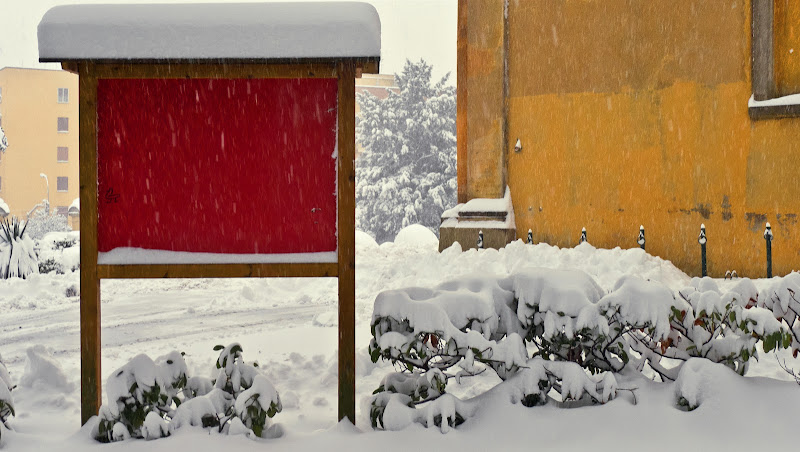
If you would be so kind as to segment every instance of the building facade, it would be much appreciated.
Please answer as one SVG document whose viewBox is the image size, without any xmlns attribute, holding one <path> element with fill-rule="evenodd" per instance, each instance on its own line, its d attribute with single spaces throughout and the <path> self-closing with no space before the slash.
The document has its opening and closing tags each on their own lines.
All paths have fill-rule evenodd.
<svg viewBox="0 0 800 452">
<path fill-rule="evenodd" d="M 8 147 L 0 156 L 0 196 L 9 207 L 10 214 L 24 219 L 39 205 L 38 209 L 44 209 L 43 200 L 49 199 L 50 208 L 57 213 L 67 216 L 73 228 L 77 229 L 77 215 L 69 215 L 69 208 L 78 196 L 78 76 L 65 71 L 13 68 L 7 67 L 0 70 L 0 123 L 8 140 Z"/>
<path fill-rule="evenodd" d="M 708 275 L 722 277 L 728 269 L 750 277 L 766 277 L 765 225 L 770 222 L 773 231 L 772 254 L 774 274 L 784 274 L 800 267 L 800 99 L 790 96 L 800 93 L 800 2 L 787 0 L 460 0 L 458 42 L 458 127 L 459 203 L 478 198 L 501 198 L 509 186 L 517 237 L 525 238 L 530 228 L 534 240 L 568 248 L 577 244 L 584 226 L 590 243 L 601 248 L 636 248 L 640 224 L 646 229 L 646 252 L 666 258 L 691 275 L 701 274 L 699 235 L 701 223 L 706 227 Z M 465 228 L 469 246 L 477 232 Z"/>
</svg>

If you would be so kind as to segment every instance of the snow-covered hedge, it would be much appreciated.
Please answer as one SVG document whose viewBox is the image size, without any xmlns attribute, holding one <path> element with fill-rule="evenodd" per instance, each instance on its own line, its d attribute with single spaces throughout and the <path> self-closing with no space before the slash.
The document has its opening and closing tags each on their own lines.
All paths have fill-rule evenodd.
<svg viewBox="0 0 800 452">
<path fill-rule="evenodd" d="M 250 437 L 281 436 L 280 425 L 270 425 L 270 419 L 282 409 L 277 391 L 253 363 L 243 361 L 241 345 L 235 343 L 226 347 L 220 346 L 214 347 L 220 354 L 215 367 L 220 371 L 215 379 L 198 376 L 189 376 L 182 353 L 174 351 L 154 361 L 144 354 L 138 355 L 111 375 L 107 381 L 106 388 L 109 404 L 101 407 L 97 429 L 93 434 L 98 441 L 108 442 L 134 438 L 155 439 L 167 436 L 173 431 L 184 426 L 216 427 L 220 433 L 244 434 Z"/>
<path fill-rule="evenodd" d="M 472 416 L 477 406 L 474 401 L 462 401 L 446 395 L 447 380 L 477 374 L 491 369 L 502 380 L 497 391 L 507 391 L 513 401 L 532 406 L 547 403 L 551 389 L 559 393 L 562 400 L 584 400 L 602 404 L 615 396 L 617 387 L 613 374 L 627 367 L 641 371 L 647 364 L 666 381 L 677 378 L 682 363 L 696 356 L 720 363 L 743 375 L 751 358 L 756 357 L 756 342 L 763 341 L 765 351 L 790 345 L 791 335 L 766 309 L 754 307 L 758 295 L 751 281 L 744 279 L 731 291 L 723 294 L 710 278 L 692 280 L 692 286 L 680 291 L 677 298 L 664 284 L 624 275 L 607 295 L 588 273 L 577 270 L 534 268 L 519 271 L 508 277 L 472 276 L 446 282 L 433 289 L 416 287 L 382 292 L 376 298 L 371 326 L 370 354 L 373 361 L 384 358 L 401 367 L 402 373 L 387 376 L 372 398 L 371 420 L 375 428 L 395 429 L 416 421 L 427 426 L 436 425 L 444 431 Z M 672 358 L 668 366 L 662 358 Z"/>
<path fill-rule="evenodd" d="M 2 436 L 3 429 L 8 427 L 6 423 L 11 416 L 15 415 L 13 398 L 11 394 L 13 387 L 6 367 L 3 362 L 2 356 L 0 356 L 0 440 Z"/>
</svg>

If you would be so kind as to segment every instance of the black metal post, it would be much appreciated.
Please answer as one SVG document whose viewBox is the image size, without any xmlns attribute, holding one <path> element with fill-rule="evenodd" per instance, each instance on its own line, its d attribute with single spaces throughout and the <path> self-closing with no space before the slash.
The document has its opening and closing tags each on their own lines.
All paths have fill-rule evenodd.
<svg viewBox="0 0 800 452">
<path fill-rule="evenodd" d="M 533 242 L 533 238 L 532 231 L 533 230 L 529 229 L 527 235 L 527 244 L 532 244 Z"/>
<path fill-rule="evenodd" d="M 477 247 L 479 249 L 483 249 L 484 247 L 484 238 L 482 230 L 480 230 L 478 234 Z"/>
<path fill-rule="evenodd" d="M 587 238 L 587 234 L 585 226 L 584 228 L 582 228 L 581 236 L 579 242 L 579 243 L 583 243 L 588 241 Z"/>
<path fill-rule="evenodd" d="M 704 224 L 701 224 L 701 231 L 697 242 L 701 245 L 701 268 L 703 277 L 707 276 L 707 270 L 706 247 L 706 243 L 707 241 L 706 236 L 706 232 Z"/>
<path fill-rule="evenodd" d="M 771 230 L 771 226 L 769 222 L 766 222 L 766 228 L 764 234 L 766 245 L 767 272 L 767 278 L 772 278 L 772 258 L 771 243 L 773 238 L 773 234 Z"/>
<path fill-rule="evenodd" d="M 641 249 L 645 250 L 645 241 L 646 243 L 645 236 L 645 230 L 643 225 L 640 225 L 639 235 L 637 241 Z"/>
</svg>

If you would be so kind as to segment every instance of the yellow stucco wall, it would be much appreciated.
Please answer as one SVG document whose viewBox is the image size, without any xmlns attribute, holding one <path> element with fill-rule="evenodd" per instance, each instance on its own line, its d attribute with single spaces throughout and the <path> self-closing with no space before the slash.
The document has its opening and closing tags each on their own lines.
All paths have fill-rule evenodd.
<svg viewBox="0 0 800 452">
<path fill-rule="evenodd" d="M 62 71 L 12 68 L 0 68 L 0 87 L 2 94 L 0 105 L 2 123 L 9 145 L 5 153 L 0 156 L 0 197 L 10 206 L 11 214 L 24 219 L 31 209 L 47 197 L 46 183 L 39 173 L 45 173 L 49 179 L 51 208 L 67 207 L 79 196 L 78 165 L 78 79 L 77 75 Z M 68 117 L 69 131 L 61 134 L 57 130 L 57 117 Z M 68 148 L 68 162 L 57 162 L 57 150 L 59 146 Z M 68 191 L 57 191 L 57 180 L 59 176 L 68 177 Z M 58 103 L 58 88 L 67 88 L 69 92 L 68 103 Z"/>
<path fill-rule="evenodd" d="M 744 0 L 509 0 L 509 87 L 507 168 L 520 239 L 531 229 L 535 240 L 562 246 L 576 246 L 582 226 L 587 228 L 590 242 L 599 247 L 635 247 L 639 224 L 646 226 L 647 252 L 666 258 L 691 275 L 700 273 L 699 226 L 705 222 L 708 238 L 708 273 L 721 277 L 728 269 L 753 278 L 766 275 L 764 229 L 766 220 L 772 223 L 774 274 L 783 274 L 800 267 L 800 138 L 800 119 L 751 121 L 747 114 L 750 94 L 750 1 Z M 513 146 L 518 137 L 522 142 L 523 151 L 515 154 Z M 470 103 L 475 102 L 475 91 L 469 91 Z M 798 15 L 797 1 L 790 13 Z"/>
</svg>

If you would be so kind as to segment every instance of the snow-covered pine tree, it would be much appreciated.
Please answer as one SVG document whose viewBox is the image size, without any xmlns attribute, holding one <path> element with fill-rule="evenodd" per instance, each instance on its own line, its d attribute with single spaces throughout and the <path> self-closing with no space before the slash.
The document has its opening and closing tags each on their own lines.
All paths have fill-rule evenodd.
<svg viewBox="0 0 800 452">
<path fill-rule="evenodd" d="M 456 203 L 456 89 L 448 84 L 449 73 L 433 86 L 431 82 L 432 67 L 423 60 L 413 63 L 407 60 L 402 73 L 396 75 L 400 93 L 390 92 L 388 98 L 381 100 L 369 93 L 359 94 L 358 98 L 361 109 L 357 123 L 357 140 L 364 148 L 356 162 L 357 183 L 356 188 L 357 209 L 356 214 L 357 227 L 373 236 L 380 243 L 392 240 L 400 229 L 411 224 L 419 223 L 437 233 L 442 212 Z"/>
</svg>

